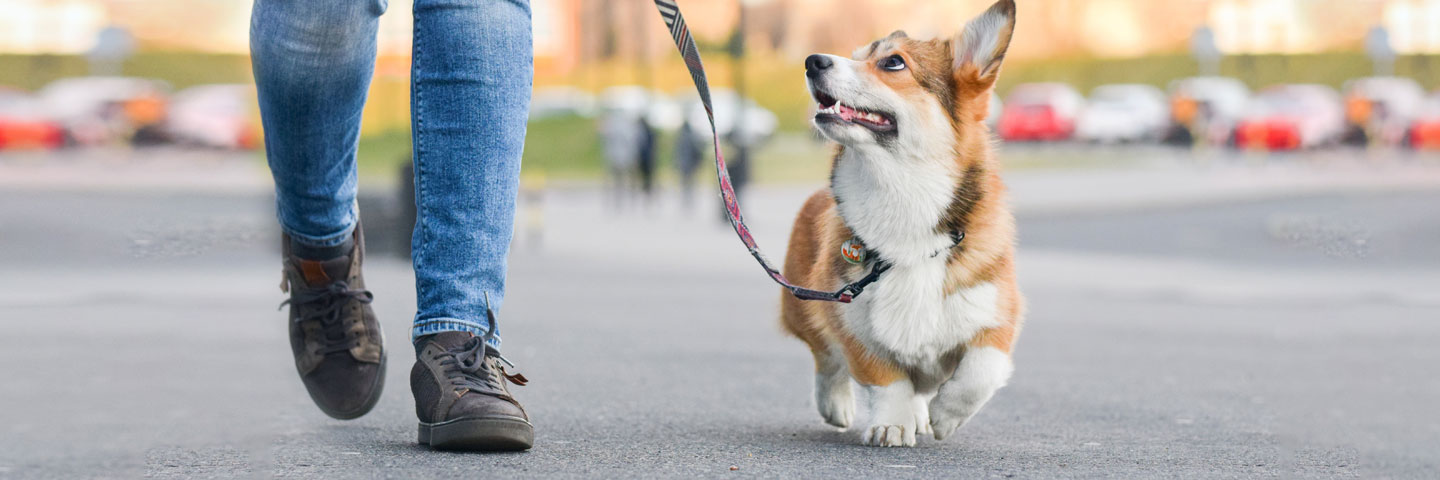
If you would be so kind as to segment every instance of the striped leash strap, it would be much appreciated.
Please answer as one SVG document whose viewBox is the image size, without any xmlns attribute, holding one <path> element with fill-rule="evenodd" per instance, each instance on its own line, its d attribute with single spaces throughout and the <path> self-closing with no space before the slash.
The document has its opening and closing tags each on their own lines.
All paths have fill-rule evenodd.
<svg viewBox="0 0 1440 480">
<path fill-rule="evenodd" d="M 772 279 L 800 299 L 848 303 L 862 292 L 864 288 L 875 281 L 889 266 L 888 262 L 877 261 L 866 276 L 833 292 L 814 290 L 792 284 L 764 256 L 743 219 L 721 150 L 707 78 L 697 49 L 677 4 L 671 0 L 653 0 L 670 32 L 696 87 L 710 123 L 714 142 L 714 152 L 716 171 L 721 197 L 724 203 L 726 214 L 736 233 L 752 255 Z"/>
</svg>

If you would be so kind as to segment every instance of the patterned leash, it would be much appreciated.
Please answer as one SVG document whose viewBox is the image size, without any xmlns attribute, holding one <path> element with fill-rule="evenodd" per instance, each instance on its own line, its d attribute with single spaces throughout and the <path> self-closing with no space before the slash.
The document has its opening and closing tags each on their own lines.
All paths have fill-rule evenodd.
<svg viewBox="0 0 1440 480">
<path fill-rule="evenodd" d="M 861 293 L 865 287 L 877 280 L 880 274 L 890 267 L 889 262 L 877 261 L 866 276 L 833 292 L 814 290 L 792 284 L 765 257 L 744 222 L 720 147 L 708 82 L 695 44 L 677 4 L 671 0 L 653 0 L 657 7 L 671 34 L 697 89 L 711 126 L 714 143 L 715 166 L 721 195 L 727 216 L 736 233 L 752 255 L 772 279 L 800 299 L 848 303 Z"/>
</svg>

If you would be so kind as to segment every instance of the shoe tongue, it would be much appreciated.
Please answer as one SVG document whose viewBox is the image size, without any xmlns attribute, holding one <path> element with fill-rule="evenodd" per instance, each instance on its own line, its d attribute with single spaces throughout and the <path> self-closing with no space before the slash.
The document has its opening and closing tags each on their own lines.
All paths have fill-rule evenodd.
<svg viewBox="0 0 1440 480">
<path fill-rule="evenodd" d="M 468 332 L 455 332 L 442 332 L 435 334 L 431 337 L 430 341 L 447 350 L 457 349 L 465 345 L 474 335 Z"/>
<path fill-rule="evenodd" d="M 297 257 L 292 257 L 306 284 L 311 287 L 324 287 L 334 282 L 347 280 L 351 262 L 348 254 L 333 259 L 322 261 L 308 260 Z"/>
</svg>

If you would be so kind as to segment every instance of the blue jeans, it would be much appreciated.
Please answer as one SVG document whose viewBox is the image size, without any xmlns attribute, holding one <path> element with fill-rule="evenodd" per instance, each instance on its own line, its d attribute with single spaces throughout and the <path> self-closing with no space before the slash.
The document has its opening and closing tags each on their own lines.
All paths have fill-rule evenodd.
<svg viewBox="0 0 1440 480">
<path fill-rule="evenodd" d="M 411 243 L 418 305 L 412 336 L 448 331 L 465 331 L 484 336 L 487 332 L 486 307 L 499 310 L 504 298 L 506 259 L 511 240 L 519 174 L 533 73 L 529 0 L 415 0 L 411 98 L 417 220 Z M 298 242 L 319 247 L 342 245 L 357 225 L 356 158 L 362 110 L 375 63 L 378 17 L 386 11 L 386 0 L 254 0 L 251 25 L 252 60 L 264 128 L 267 156 L 276 187 L 278 217 L 283 230 Z"/>
</svg>

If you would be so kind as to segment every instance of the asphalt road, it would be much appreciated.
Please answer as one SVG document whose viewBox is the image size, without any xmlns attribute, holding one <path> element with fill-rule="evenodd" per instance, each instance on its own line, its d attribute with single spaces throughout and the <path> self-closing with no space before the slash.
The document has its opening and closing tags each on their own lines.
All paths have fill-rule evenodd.
<svg viewBox="0 0 1440 480">
<path fill-rule="evenodd" d="M 158 477 L 386 477 L 419 478 L 613 477 L 1234 478 L 1277 477 L 1434 478 L 1440 470 L 1440 350 L 1439 193 L 1341 194 L 1085 213 L 1021 215 L 1021 284 L 1031 306 L 1013 380 L 970 425 L 944 443 L 925 438 L 913 450 L 859 447 L 857 433 L 823 427 L 811 401 L 811 362 L 802 344 L 781 334 L 776 321 L 777 292 L 710 214 L 667 209 L 606 215 L 594 190 L 554 192 L 524 222 L 543 226 L 544 235 L 522 234 L 512 258 L 511 289 L 501 316 L 507 353 L 533 382 L 517 391 L 538 424 L 535 450 L 509 454 L 436 453 L 417 446 L 408 378 L 408 322 L 414 310 L 412 278 L 403 259 L 376 254 L 366 270 L 391 349 L 387 393 L 372 414 L 350 422 L 330 420 L 311 405 L 293 371 L 286 342 L 270 203 L 264 195 L 122 192 L 82 194 L 47 190 L 0 192 L 0 478 Z M 804 190 L 755 191 L 747 204 L 768 248 L 781 249 L 785 224 Z"/>
</svg>

